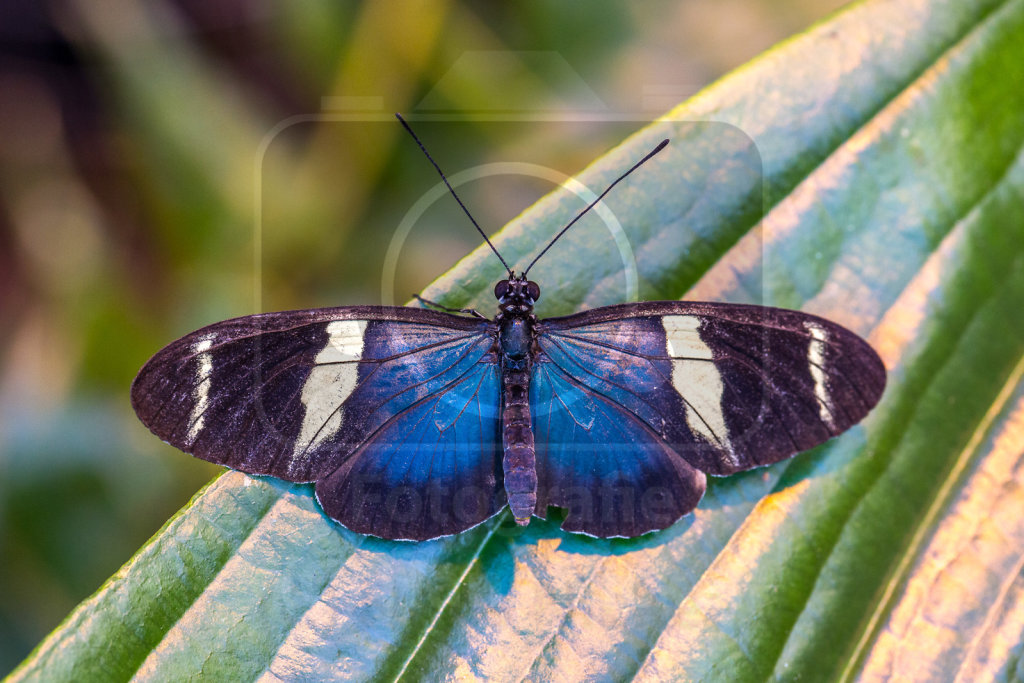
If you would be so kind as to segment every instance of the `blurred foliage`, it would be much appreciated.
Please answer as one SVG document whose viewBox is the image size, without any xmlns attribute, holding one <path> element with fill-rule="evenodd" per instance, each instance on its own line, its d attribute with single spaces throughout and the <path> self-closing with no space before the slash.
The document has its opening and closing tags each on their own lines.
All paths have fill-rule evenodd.
<svg viewBox="0 0 1024 683">
<path fill-rule="evenodd" d="M 396 224 L 437 179 L 390 115 L 407 111 L 441 164 L 451 172 L 495 161 L 527 161 L 572 174 L 633 130 L 715 78 L 832 9 L 838 2 L 748 0 L 644 3 L 594 2 L 580 7 L 551 0 L 498 5 L 473 2 L 375 3 L 247 3 L 240 0 L 89 3 L 10 1 L 0 6 L 0 559 L 0 671 L 8 670 L 218 470 L 162 445 L 133 419 L 126 390 L 138 366 L 161 345 L 203 324 L 252 311 L 381 301 L 381 271 Z M 479 243 L 455 207 L 432 205 L 403 248 L 393 289 L 401 302 Z M 534 177 L 487 177 L 462 191 L 483 226 L 499 227 L 551 187 Z"/>
</svg>

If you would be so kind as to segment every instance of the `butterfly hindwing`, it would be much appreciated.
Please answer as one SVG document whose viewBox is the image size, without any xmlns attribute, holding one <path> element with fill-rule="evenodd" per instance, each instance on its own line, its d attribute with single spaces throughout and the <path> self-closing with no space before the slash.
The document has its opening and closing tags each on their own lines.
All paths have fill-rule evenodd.
<svg viewBox="0 0 1024 683">
<path fill-rule="evenodd" d="M 809 314 L 759 306 L 687 302 L 650 302 L 606 307 L 566 317 L 544 320 L 538 325 L 538 373 L 552 365 L 578 385 L 580 393 L 590 393 L 592 402 L 602 397 L 618 408 L 616 419 L 637 418 L 693 467 L 709 474 L 722 475 L 776 462 L 829 439 L 861 420 L 880 397 L 885 381 L 884 366 L 865 341 L 843 327 Z"/>
<path fill-rule="evenodd" d="M 367 532 L 394 538 L 432 537 L 465 529 L 501 509 L 502 500 L 496 396 L 500 393 L 489 322 L 433 311 L 391 307 L 347 307 L 256 315 L 218 323 L 180 339 L 159 352 L 141 371 L 132 388 L 132 403 L 143 422 L 162 439 L 201 458 L 255 474 L 268 474 L 292 481 L 318 481 L 317 492 L 328 513 Z M 371 495 L 375 486 L 390 486 L 428 498 L 432 490 L 462 491 L 459 508 L 442 507 L 433 526 L 398 515 L 393 527 L 385 528 L 373 506 L 393 505 L 394 496 L 352 495 L 354 483 Z"/>
<path fill-rule="evenodd" d="M 506 504 L 501 467 L 497 396 L 500 390 L 498 368 L 494 362 L 478 361 L 437 391 L 432 392 L 395 414 L 331 474 L 317 483 L 316 494 L 325 512 L 353 531 L 393 539 L 422 540 L 451 534 L 470 528 L 500 511 Z"/>
<path fill-rule="evenodd" d="M 619 403 L 607 383 L 598 391 L 577 379 L 555 362 L 535 363 L 531 384 L 531 409 L 536 440 L 538 477 L 538 515 L 546 517 L 546 505 L 553 505 L 567 509 L 562 529 L 602 537 L 631 537 L 667 527 L 696 506 L 705 491 L 705 476 L 680 457 L 650 425 Z M 559 360 L 578 370 L 576 363 L 563 356 Z"/>
</svg>

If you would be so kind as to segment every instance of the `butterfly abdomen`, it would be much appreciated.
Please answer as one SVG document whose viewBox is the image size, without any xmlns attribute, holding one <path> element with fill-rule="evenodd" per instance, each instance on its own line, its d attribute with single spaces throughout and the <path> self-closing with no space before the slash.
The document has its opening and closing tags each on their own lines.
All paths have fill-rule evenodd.
<svg viewBox="0 0 1024 683">
<path fill-rule="evenodd" d="M 529 374 L 527 370 L 514 370 L 504 372 L 502 421 L 504 456 L 503 461 L 504 483 L 509 506 L 517 523 L 521 525 L 527 524 L 535 509 L 537 497 L 537 480 L 534 436 L 532 431 L 529 401 Z"/>
<path fill-rule="evenodd" d="M 511 318 L 502 323 L 500 337 L 502 363 L 502 427 L 504 455 L 503 460 L 504 485 L 509 506 L 518 525 L 527 525 L 535 510 L 537 497 L 536 455 L 529 400 L 530 348 L 533 341 L 528 318 Z"/>
</svg>

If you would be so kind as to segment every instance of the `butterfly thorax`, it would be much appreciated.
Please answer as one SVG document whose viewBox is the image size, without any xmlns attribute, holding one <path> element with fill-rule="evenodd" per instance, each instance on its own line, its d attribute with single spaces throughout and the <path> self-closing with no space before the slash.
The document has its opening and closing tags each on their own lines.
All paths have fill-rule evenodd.
<svg viewBox="0 0 1024 683">
<path fill-rule="evenodd" d="M 499 312 L 495 319 L 498 329 L 498 340 L 502 369 L 510 371 L 520 370 L 529 371 L 535 343 L 535 333 L 536 317 L 533 312 L 533 307 L 540 294 L 539 285 L 520 276 L 513 276 L 506 280 L 500 281 L 495 287 L 495 295 L 499 302 Z"/>
<path fill-rule="evenodd" d="M 495 294 L 499 302 L 499 312 L 496 318 L 502 382 L 502 420 L 504 485 L 509 505 L 517 524 L 526 525 L 535 510 L 537 497 L 536 455 L 529 402 L 529 386 L 535 336 L 536 319 L 532 308 L 540 293 L 539 286 L 521 276 L 513 276 L 496 284 Z"/>
</svg>

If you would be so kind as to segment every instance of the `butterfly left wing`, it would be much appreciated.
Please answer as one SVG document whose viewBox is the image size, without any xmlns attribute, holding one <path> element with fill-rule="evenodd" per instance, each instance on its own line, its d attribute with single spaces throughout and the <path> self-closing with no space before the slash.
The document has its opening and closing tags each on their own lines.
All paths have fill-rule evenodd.
<svg viewBox="0 0 1024 683">
<path fill-rule="evenodd" d="M 800 312 L 757 306 L 687 302 L 647 302 L 602 308 L 566 317 L 543 320 L 538 326 L 538 350 L 531 390 L 531 408 L 537 433 L 539 494 L 549 496 L 537 506 L 542 515 L 544 502 L 571 509 L 563 527 L 601 536 L 628 536 L 666 526 L 693 507 L 703 492 L 702 482 L 691 476 L 686 467 L 718 476 L 776 462 L 835 436 L 862 419 L 881 396 L 886 374 L 880 359 L 862 339 L 835 323 Z M 613 480 L 628 488 L 603 498 L 584 492 L 579 483 L 592 480 L 594 486 Z"/>
<path fill-rule="evenodd" d="M 247 472 L 301 482 L 317 481 L 317 494 L 326 512 L 351 529 L 388 538 L 430 538 L 463 530 L 498 512 L 504 504 L 500 466 L 497 403 L 500 389 L 493 350 L 492 322 L 432 311 L 397 307 L 347 307 L 255 315 L 222 322 L 192 333 L 162 349 L 141 370 L 132 387 L 132 404 L 141 420 L 162 439 L 201 458 Z"/>
<path fill-rule="evenodd" d="M 396 540 L 426 540 L 463 531 L 498 513 L 506 504 L 499 448 L 498 417 L 499 378 L 497 364 L 483 360 L 461 369 L 442 387 L 413 402 L 386 421 L 330 474 L 316 482 L 316 497 L 327 514 L 355 532 Z"/>
</svg>

